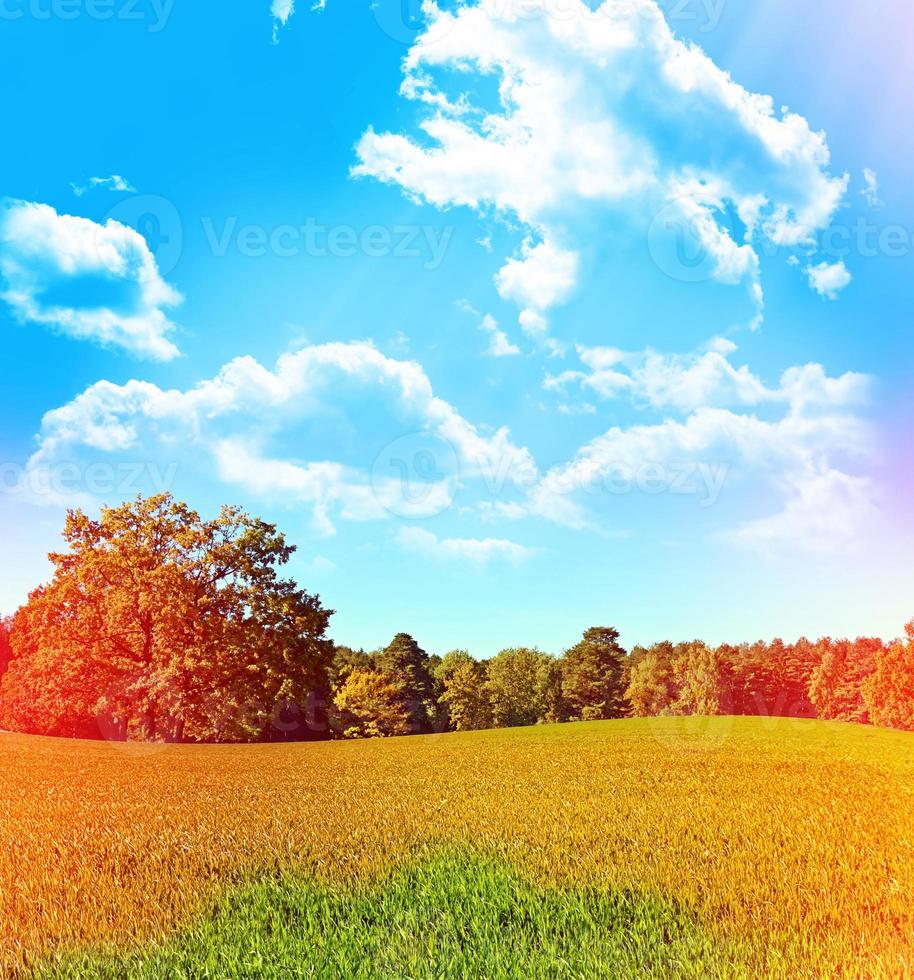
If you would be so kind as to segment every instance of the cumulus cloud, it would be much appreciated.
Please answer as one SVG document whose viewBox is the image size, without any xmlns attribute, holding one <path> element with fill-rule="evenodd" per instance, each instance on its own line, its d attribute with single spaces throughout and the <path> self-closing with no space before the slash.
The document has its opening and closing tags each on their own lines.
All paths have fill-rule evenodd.
<svg viewBox="0 0 914 980">
<path fill-rule="evenodd" d="M 647 477 L 650 483 L 676 493 L 690 483 L 706 507 L 715 503 L 725 489 L 754 478 L 767 488 L 766 499 L 780 500 L 780 509 L 721 535 L 733 543 L 768 551 L 776 546 L 814 550 L 847 544 L 849 535 L 862 533 L 876 512 L 873 481 L 852 471 L 872 458 L 872 434 L 859 412 L 867 403 L 871 379 L 853 372 L 831 378 L 819 364 L 793 367 L 783 372 L 777 385 L 770 385 L 744 367 L 732 365 L 733 343 L 719 338 L 706 351 L 682 356 L 651 352 L 629 353 L 613 348 L 580 348 L 578 352 L 585 369 L 547 377 L 544 386 L 568 398 L 577 391 L 606 400 L 623 396 L 646 411 L 661 413 L 661 421 L 613 427 L 581 447 L 569 462 L 551 468 L 521 503 L 495 504 L 493 510 L 505 518 L 542 517 L 570 527 L 584 528 L 592 525 L 584 501 L 616 480 L 632 485 Z"/>
<path fill-rule="evenodd" d="M 630 353 L 613 348 L 578 348 L 578 354 L 586 370 L 572 370 L 545 377 L 544 388 L 561 393 L 581 389 L 605 399 L 625 396 L 640 404 L 661 410 L 672 409 L 686 414 L 704 407 L 755 407 L 781 405 L 804 410 L 814 407 L 829 409 L 855 407 L 865 403 L 870 385 L 870 377 L 851 371 L 837 378 L 828 378 L 822 365 L 814 364 L 791 368 L 784 372 L 777 386 L 769 386 L 746 366 L 734 366 L 731 359 L 736 349 L 732 342 L 717 338 L 707 351 L 683 355 L 660 353 L 652 350 Z"/>
<path fill-rule="evenodd" d="M 483 539 L 444 539 L 425 529 L 414 527 L 404 527 L 399 530 L 397 537 L 399 545 L 405 550 L 434 559 L 467 562 L 483 565 L 495 560 L 504 560 L 516 564 L 528 559 L 535 554 L 535 550 L 504 539 L 487 538 Z"/>
<path fill-rule="evenodd" d="M 836 300 L 839 293 L 851 283 L 852 277 L 843 261 L 833 263 L 823 262 L 817 265 L 808 267 L 806 271 L 812 288 L 820 295 L 830 300 Z"/>
<path fill-rule="evenodd" d="M 131 185 L 125 178 L 119 175 L 112 175 L 108 177 L 90 177 L 87 184 L 81 185 L 74 183 L 70 185 L 74 193 L 78 197 L 82 197 L 87 191 L 97 189 L 106 189 L 113 192 L 119 192 L 136 193 L 136 188 Z"/>
<path fill-rule="evenodd" d="M 796 113 L 776 109 L 771 97 L 748 92 L 696 47 L 676 39 L 654 0 L 631 4 L 531 1 L 524 4 L 467 4 L 447 13 L 432 2 L 424 4 L 429 26 L 407 53 L 402 95 L 425 106 L 418 132 L 408 135 L 369 129 L 359 142 L 354 173 L 397 185 L 409 196 L 439 207 L 463 206 L 520 224 L 525 237 L 494 278 L 500 296 L 517 302 L 527 331 L 545 334 L 548 312 L 567 300 L 581 280 L 581 254 L 600 239 L 594 228 L 602 211 L 625 216 L 630 227 L 663 239 L 684 236 L 700 256 L 709 278 L 746 287 L 755 311 L 751 325 L 759 324 L 764 301 L 760 277 L 758 244 L 812 248 L 816 231 L 828 226 L 846 191 L 848 176 L 831 174 L 827 140 Z M 487 86 L 486 80 L 497 81 L 497 98 L 486 97 Z M 682 268 L 682 278 L 694 277 L 690 261 Z"/>
<path fill-rule="evenodd" d="M 449 506 L 459 479 L 501 483 L 534 482 L 539 474 L 529 451 L 514 444 L 507 429 L 483 430 L 463 418 L 452 405 L 437 397 L 425 372 L 417 363 L 388 358 L 367 342 L 313 345 L 282 356 L 272 371 L 249 356 L 229 362 L 215 377 L 186 390 L 166 390 L 140 380 L 117 385 L 104 381 L 93 385 L 68 404 L 45 415 L 37 449 L 28 466 L 37 475 L 84 449 L 123 455 L 132 453 L 181 455 L 190 465 L 203 460 L 228 484 L 241 487 L 258 496 L 310 507 L 317 530 L 332 534 L 336 518 L 359 521 L 383 519 L 392 515 L 420 517 L 437 513 Z M 400 432 L 417 433 L 426 441 L 397 449 L 393 467 L 372 468 L 372 458 L 346 463 L 333 459 L 301 460 L 293 449 L 295 427 L 339 412 L 345 388 L 357 397 L 380 397 L 391 420 Z M 411 474 L 412 458 L 431 456 L 434 472 Z"/>
<path fill-rule="evenodd" d="M 519 322 L 528 334 L 535 336 L 542 335 L 546 330 L 545 312 L 567 298 L 573 290 L 577 280 L 578 270 L 578 257 L 575 253 L 561 249 L 547 239 L 534 246 L 528 241 L 524 243 L 519 256 L 510 258 L 496 276 L 495 283 L 499 294 L 503 299 L 515 301 L 521 308 Z"/>
<path fill-rule="evenodd" d="M 732 543 L 769 552 L 778 547 L 820 549 L 848 544 L 843 535 L 863 533 L 876 508 L 873 484 L 859 472 L 872 458 L 873 437 L 860 412 L 867 400 L 868 378 L 851 373 L 832 378 L 818 364 L 790 368 L 772 385 L 733 362 L 733 344 L 719 339 L 702 352 L 688 355 L 632 354 L 610 348 L 581 348 L 582 370 L 547 379 L 546 387 L 561 392 L 570 411 L 579 406 L 589 425 L 598 418 L 591 402 L 623 396 L 654 419 L 611 427 L 585 442 L 566 460 L 541 473 L 531 452 L 515 442 L 508 429 L 476 426 L 438 396 L 420 364 L 388 357 L 368 342 L 321 344 L 284 354 L 271 370 L 250 357 L 235 358 L 214 377 L 183 390 L 166 390 L 148 382 L 98 383 L 45 417 L 25 478 L 29 486 L 52 485 L 46 476 L 63 464 L 84 472 L 101 460 L 155 460 L 161 472 L 189 471 L 278 506 L 305 508 L 318 534 L 333 534 L 338 522 L 432 518 L 458 502 L 462 513 L 500 521 L 534 518 L 569 528 L 604 530 L 605 508 L 619 480 L 646 492 L 697 493 L 697 505 L 707 508 L 738 487 L 750 513 L 728 528 L 715 521 L 716 531 Z M 520 559 L 525 554 L 503 536 L 440 540 L 423 529 L 403 539 L 404 545 L 441 557 Z M 71 494 L 44 495 L 46 503 L 74 505 Z M 366 419 L 379 428 L 372 439 L 365 438 Z M 569 396 L 580 391 L 586 397 L 577 403 Z"/>
<path fill-rule="evenodd" d="M 183 297 L 161 277 L 154 258 L 141 234 L 111 219 L 102 225 L 85 218 L 59 214 L 49 205 L 9 199 L 0 204 L 0 295 L 21 321 L 49 325 L 72 337 L 127 349 L 130 353 L 158 360 L 170 360 L 180 353 L 168 336 L 175 328 L 163 310 L 181 303 Z"/>
<path fill-rule="evenodd" d="M 794 549 L 821 551 L 824 531 L 831 547 L 840 547 L 849 541 L 835 532 L 862 533 L 875 510 L 874 488 L 869 478 L 840 470 L 834 460 L 854 459 L 858 462 L 871 458 L 871 435 L 862 420 L 847 412 L 808 413 L 793 408 L 774 420 L 724 409 L 702 408 L 681 420 L 612 428 L 581 447 L 570 462 L 551 468 L 520 504 L 494 504 L 494 513 L 507 518 L 540 517 L 570 528 L 595 527 L 581 501 L 623 484 L 647 491 L 696 494 L 703 507 L 714 506 L 726 490 L 753 477 L 763 482 L 767 510 L 775 500 L 781 506 L 763 519 L 750 521 L 727 533 L 728 539 L 747 546 L 772 547 L 775 543 Z M 808 480 L 817 480 L 817 508 L 809 507 Z M 855 519 L 851 522 L 846 490 L 854 487 Z M 816 518 L 803 524 L 803 514 Z"/>
</svg>

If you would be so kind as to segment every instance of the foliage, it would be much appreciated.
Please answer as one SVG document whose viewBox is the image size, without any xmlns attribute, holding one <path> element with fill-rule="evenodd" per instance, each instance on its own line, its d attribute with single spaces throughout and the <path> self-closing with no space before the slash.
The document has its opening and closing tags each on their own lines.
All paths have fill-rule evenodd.
<svg viewBox="0 0 914 980">
<path fill-rule="evenodd" d="M 0 616 L 0 681 L 7 670 L 11 657 L 10 634 L 11 621 Z"/>
<path fill-rule="evenodd" d="M 287 936 L 324 914 L 314 902 L 303 905 L 293 880 L 337 893 L 351 884 L 375 897 L 331 916 L 346 938 L 326 976 L 343 977 L 362 949 L 369 964 L 374 941 L 396 944 L 414 928 L 383 881 L 439 847 L 499 856 L 531 888 L 548 891 L 555 932 L 535 932 L 546 958 L 566 934 L 585 950 L 613 947 L 616 932 L 589 931 L 579 919 L 576 892 L 585 888 L 594 913 L 623 894 L 634 900 L 618 908 L 626 947 L 645 964 L 663 965 L 655 935 L 683 936 L 678 919 L 656 920 L 651 908 L 685 908 L 702 935 L 689 935 L 677 961 L 695 977 L 903 977 L 914 972 L 914 850 L 910 849 L 913 734 L 812 721 L 711 718 L 691 730 L 682 718 L 665 718 L 458 734 L 450 737 L 257 746 L 119 745 L 0 736 L 0 976 L 9 977 L 53 953 L 63 977 L 79 976 L 62 957 L 80 949 L 125 952 L 199 929 L 232 938 L 185 972 L 163 968 L 158 976 L 259 976 L 258 955 L 269 965 L 273 937 Z M 421 948 L 490 952 L 504 936 L 506 956 L 540 917 L 528 893 L 489 886 L 470 868 L 436 876 L 454 890 L 421 900 Z M 235 887 L 272 888 L 271 899 L 254 912 Z M 237 929 L 207 914 L 221 896 L 238 912 Z M 611 959 L 576 974 L 588 977 L 625 976 Z M 741 957 L 701 971 L 707 948 Z M 234 950 L 249 958 L 246 971 L 218 958 Z M 501 976 L 537 976 L 507 962 Z M 483 905 L 480 887 L 491 895 L 493 919 Z M 628 909 L 646 913 L 633 923 Z"/>
<path fill-rule="evenodd" d="M 444 668 L 441 672 L 443 691 L 440 699 L 447 709 L 451 729 L 455 731 L 464 731 L 484 729 L 492 726 L 493 722 L 492 710 L 486 688 L 486 673 L 483 667 L 467 655 L 457 657 L 452 653 L 444 658 Z"/>
<path fill-rule="evenodd" d="M 544 707 L 544 655 L 534 649 L 520 647 L 503 650 L 487 664 L 488 683 L 487 690 L 492 712 L 493 721 L 496 727 L 534 726 L 541 718 Z"/>
<path fill-rule="evenodd" d="M 349 675 L 334 699 L 343 719 L 342 725 L 344 736 L 348 738 L 383 737 L 406 735 L 413 731 L 411 719 L 401 684 L 385 673 L 355 668 Z"/>
<path fill-rule="evenodd" d="M 335 646 L 333 657 L 328 672 L 331 688 L 335 691 L 342 687 L 350 674 L 356 669 L 365 670 L 373 670 L 375 665 L 372 655 L 362 650 L 355 650 L 346 646 Z"/>
<path fill-rule="evenodd" d="M 885 649 L 881 641 L 869 639 L 859 639 L 855 642 L 847 640 L 824 641 L 822 659 L 812 673 L 810 684 L 810 698 L 816 707 L 818 716 L 825 719 L 864 723 L 869 720 L 867 707 L 863 694 L 864 681 L 876 670 L 877 655 Z"/>
<path fill-rule="evenodd" d="M 726 695 L 724 674 L 718 653 L 697 640 L 677 652 L 671 663 L 671 672 L 677 695 L 669 708 L 670 714 L 710 716 L 721 714 Z"/>
<path fill-rule="evenodd" d="M 553 724 L 562 723 L 568 720 L 568 713 L 563 691 L 564 662 L 553 657 L 544 655 L 542 663 L 542 713 L 541 720 L 547 724 Z"/>
<path fill-rule="evenodd" d="M 8 727 L 40 734 L 70 735 L 158 741 L 247 741 L 269 736 L 272 722 L 287 713 L 289 705 L 298 707 L 302 733 L 314 737 L 327 730 L 316 707 L 325 690 L 332 646 L 324 637 L 331 613 L 279 572 L 294 552 L 275 527 L 227 506 L 215 520 L 206 521 L 188 507 L 165 494 L 103 510 L 97 521 L 76 510 L 68 513 L 63 534 L 69 550 L 50 556 L 55 570 L 51 583 L 35 591 L 14 619 L 12 633 L 13 660 L 0 689 L 0 721 Z"/>
<path fill-rule="evenodd" d="M 663 642 L 625 654 L 615 627 L 593 627 L 559 659 L 526 647 L 504 650 L 491 661 L 477 661 L 465 649 L 430 657 L 408 633 L 398 633 L 387 647 L 371 653 L 333 644 L 324 637 L 331 613 L 279 573 L 294 551 L 274 527 L 227 506 L 215 520 L 204 521 L 186 505 L 164 495 L 103 510 L 97 521 L 76 510 L 68 515 L 63 535 L 69 550 L 50 556 L 56 570 L 51 582 L 35 590 L 10 623 L 0 622 L 0 726 L 31 733 L 117 740 L 224 742 L 406 734 L 662 715 L 746 715 L 810 717 L 911 728 L 910 637 L 889 647 L 875 639 L 743 643 L 737 646 Z"/>
<path fill-rule="evenodd" d="M 816 711 L 809 694 L 812 674 L 821 661 L 825 650 L 825 640 L 815 644 L 804 638 L 789 646 L 779 639 L 766 643 L 745 644 L 739 647 L 723 646 L 717 651 L 729 668 L 731 683 L 731 706 L 734 713 L 748 715 L 803 717 L 815 717 Z"/>
<path fill-rule="evenodd" d="M 647 649 L 641 648 L 633 651 L 631 664 L 628 673 L 628 685 L 625 692 L 625 700 L 629 703 L 632 716 L 637 717 L 657 716 L 666 713 L 676 698 L 676 687 L 673 674 L 674 649 L 672 643 L 664 642 Z"/>
<path fill-rule="evenodd" d="M 562 671 L 562 686 L 564 702 L 571 717 L 583 720 L 598 720 L 622 717 L 624 713 L 624 662 L 626 653 L 619 643 L 619 631 L 610 627 L 595 627 L 587 630 L 581 642 L 565 653 Z"/>
<path fill-rule="evenodd" d="M 408 719 L 410 732 L 415 734 L 433 731 L 435 715 L 436 689 L 431 672 L 431 664 L 427 654 L 409 634 L 399 633 L 388 646 L 374 656 L 375 667 L 379 672 L 396 681 L 401 692 L 402 706 Z"/>
<path fill-rule="evenodd" d="M 863 683 L 864 698 L 871 721 L 876 725 L 914 731 L 914 621 L 906 626 L 906 637 L 877 652 L 875 670 Z"/>
</svg>

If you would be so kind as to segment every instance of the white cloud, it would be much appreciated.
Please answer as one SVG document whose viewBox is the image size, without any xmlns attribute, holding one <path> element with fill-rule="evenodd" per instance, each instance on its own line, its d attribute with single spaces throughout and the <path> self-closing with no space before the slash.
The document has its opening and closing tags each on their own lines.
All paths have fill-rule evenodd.
<svg viewBox="0 0 914 980">
<path fill-rule="evenodd" d="M 822 550 L 821 536 L 840 548 L 842 534 L 861 534 L 875 509 L 872 484 L 855 470 L 872 459 L 874 438 L 857 410 L 866 402 L 868 380 L 857 374 L 829 377 L 819 364 L 790 368 L 773 386 L 729 362 L 730 346 L 717 340 L 708 351 L 691 355 L 630 354 L 610 348 L 582 349 L 583 370 L 552 380 L 548 386 L 610 398 L 620 391 L 645 410 L 684 416 L 610 428 L 582 445 L 569 459 L 541 474 L 530 451 L 516 444 L 506 428 L 481 429 L 436 395 L 420 364 L 387 357 L 368 342 L 322 344 L 283 355 L 271 371 L 248 356 L 231 361 L 215 377 L 182 391 L 133 380 L 122 386 L 100 381 L 66 405 L 47 414 L 25 476 L 30 485 L 49 485 L 45 476 L 74 463 L 82 474 L 98 461 L 142 459 L 189 471 L 277 505 L 305 508 L 319 534 L 332 534 L 338 522 L 431 518 L 461 500 L 463 511 L 494 520 L 537 518 L 567 527 L 605 531 L 599 520 L 617 479 L 639 486 L 642 479 L 670 494 L 683 492 L 683 473 L 699 495 L 697 505 L 707 508 L 738 486 L 751 510 L 726 538 L 744 546 L 770 551 L 779 545 Z M 424 532 L 407 539 L 411 545 L 443 557 L 522 556 L 503 538 L 438 540 Z M 381 431 L 347 454 L 346 445 L 368 420 Z M 47 503 L 73 505 L 72 495 L 45 495 Z M 413 463 L 422 458 L 422 481 L 412 480 Z M 581 413 L 591 413 L 591 401 L 581 401 Z M 346 398 L 357 399 L 352 415 Z"/>
<path fill-rule="evenodd" d="M 545 332 L 547 312 L 570 297 L 585 267 L 578 256 L 598 243 L 601 211 L 624 216 L 636 235 L 650 227 L 661 240 L 683 234 L 701 255 L 703 277 L 746 286 L 754 309 L 752 326 L 759 324 L 764 304 L 757 245 L 766 241 L 787 247 L 812 245 L 816 231 L 828 226 L 845 193 L 848 177 L 831 175 L 827 140 L 796 113 L 777 111 L 771 98 L 746 91 L 697 48 L 675 38 L 654 0 L 629 5 L 607 1 L 593 8 L 582 0 L 530 0 L 524 4 L 467 4 L 447 13 L 431 2 L 425 4 L 428 26 L 405 58 L 402 95 L 426 106 L 417 136 L 367 131 L 361 139 L 354 173 L 397 185 L 414 198 L 442 208 L 458 205 L 520 223 L 524 236 L 518 257 L 508 257 L 495 281 L 500 295 L 519 304 L 529 332 Z M 472 91 L 477 79 L 493 79 L 499 84 L 496 103 Z M 689 263 L 681 269 L 683 279 L 696 277 Z"/>
<path fill-rule="evenodd" d="M 482 565 L 494 560 L 505 560 L 517 564 L 532 557 L 537 551 L 507 540 L 490 538 L 482 539 L 443 539 L 424 529 L 413 527 L 405 527 L 400 529 L 397 535 L 397 540 L 402 549 L 435 559 L 467 562 Z"/>
<path fill-rule="evenodd" d="M 214 463 L 221 480 L 261 496 L 310 507 L 318 530 L 332 534 L 335 516 L 348 520 L 375 520 L 395 515 L 418 517 L 437 513 L 449 506 L 458 481 L 478 480 L 492 486 L 531 484 L 539 475 L 530 451 L 514 444 L 506 428 L 482 431 L 434 393 L 429 379 L 418 363 L 387 358 L 368 342 L 315 345 L 282 356 L 272 372 L 248 356 L 231 361 L 213 378 L 184 391 L 166 390 L 140 380 L 117 386 L 105 380 L 90 387 L 67 405 L 46 414 L 37 449 L 28 466 L 35 475 L 75 456 L 80 448 L 106 453 L 167 453 L 173 462 L 177 455 L 194 465 Z M 300 461 L 292 449 L 295 442 L 282 434 L 305 422 L 339 411 L 343 387 L 363 396 L 384 399 L 397 436 L 419 432 L 424 442 L 406 445 L 397 455 L 431 454 L 435 477 L 415 486 L 398 469 L 374 471 L 371 466 L 379 447 L 361 465 L 321 459 Z M 456 472 L 446 465 L 453 458 Z"/>
<path fill-rule="evenodd" d="M 480 329 L 489 334 L 490 338 L 489 348 L 487 352 L 490 356 L 497 357 L 520 355 L 520 349 L 510 342 L 506 334 L 499 328 L 496 320 L 490 315 L 486 313 L 480 324 Z"/>
<path fill-rule="evenodd" d="M 787 476 L 782 489 L 787 501 L 782 512 L 746 523 L 736 530 L 722 534 L 722 539 L 752 550 L 769 558 L 778 556 L 786 550 L 802 550 L 819 554 L 845 555 L 849 545 L 864 540 L 867 532 L 878 518 L 875 487 L 868 477 L 854 476 L 826 467 L 804 470 Z"/>
<path fill-rule="evenodd" d="M 296 9 L 294 0 L 272 0 L 270 11 L 273 21 L 273 39 L 274 43 L 278 43 L 280 29 L 286 25 Z"/>
<path fill-rule="evenodd" d="M 141 234 L 111 219 L 103 226 L 85 218 L 59 214 L 49 205 L 8 199 L 0 204 L 0 275 L 4 281 L 1 296 L 20 320 L 52 326 L 72 337 L 123 348 L 132 353 L 162 361 L 176 357 L 179 351 L 168 337 L 175 327 L 162 310 L 180 304 L 182 296 L 161 277 L 154 258 Z"/>
<path fill-rule="evenodd" d="M 570 462 L 551 468 L 521 504 L 493 505 L 494 513 L 508 518 L 541 517 L 567 527 L 584 529 L 595 527 L 581 501 L 604 494 L 611 485 L 648 486 L 672 493 L 684 492 L 688 481 L 704 507 L 714 506 L 728 488 L 754 478 L 767 488 L 764 508 L 771 509 L 771 499 L 780 500 L 780 509 L 763 519 L 745 523 L 727 535 L 732 540 L 747 546 L 776 542 L 776 528 L 791 528 L 778 539 L 792 547 L 814 551 L 822 549 L 821 535 L 827 531 L 831 546 L 841 547 L 840 529 L 858 533 L 875 511 L 870 480 L 838 469 L 835 459 L 863 461 L 872 457 L 871 433 L 861 420 L 849 412 L 807 412 L 793 408 L 776 421 L 713 407 L 694 411 L 684 421 L 666 420 L 661 423 L 612 428 L 583 446 Z M 818 495 L 820 511 L 808 506 L 810 475 L 829 473 L 829 487 L 856 487 L 857 520 L 850 521 L 845 500 L 837 495 L 833 514 L 823 490 Z M 811 517 L 804 525 L 802 515 Z"/>
<path fill-rule="evenodd" d="M 864 187 L 861 191 L 861 195 L 864 197 L 868 205 L 874 208 L 881 207 L 883 203 L 880 197 L 879 183 L 878 176 L 875 171 L 866 167 L 863 171 Z"/>
<path fill-rule="evenodd" d="M 520 349 L 512 343 L 505 332 L 501 330 L 498 323 L 491 314 L 481 315 L 467 300 L 459 300 L 456 305 L 458 309 L 477 320 L 479 324 L 479 328 L 491 338 L 486 352 L 489 356 L 496 357 L 516 356 L 521 353 Z"/>
<path fill-rule="evenodd" d="M 770 387 L 745 366 L 734 367 L 730 359 L 736 348 L 731 342 L 717 338 L 706 352 L 686 355 L 663 354 L 650 350 L 631 354 L 614 348 L 578 348 L 579 357 L 588 370 L 566 372 L 545 378 L 545 389 L 562 392 L 576 386 L 606 399 L 627 396 L 639 404 L 662 410 L 672 409 L 686 413 L 705 407 L 754 407 L 780 405 L 805 409 L 814 406 L 829 409 L 857 406 L 866 402 L 870 381 L 866 375 L 850 372 L 836 379 L 828 378 L 822 366 L 815 364 L 791 368 L 783 374 L 777 387 Z"/>
<path fill-rule="evenodd" d="M 539 336 L 545 333 L 548 325 L 543 313 L 568 298 L 577 281 L 579 260 L 575 253 L 559 248 L 551 240 L 547 239 L 535 246 L 529 241 L 524 242 L 519 257 L 511 258 L 496 275 L 495 282 L 499 295 L 506 300 L 513 300 L 521 309 L 519 322 L 530 336 Z"/>
<path fill-rule="evenodd" d="M 106 189 L 113 192 L 119 192 L 136 193 L 136 188 L 131 185 L 125 178 L 119 175 L 113 175 L 104 178 L 98 177 L 90 177 L 88 183 L 84 185 L 79 185 L 75 183 L 71 183 L 71 187 L 74 193 L 78 197 L 83 196 L 87 191 L 97 189 Z"/>
<path fill-rule="evenodd" d="M 851 283 L 852 277 L 843 260 L 833 264 L 823 262 L 817 265 L 808 267 L 806 271 L 812 288 L 820 295 L 830 300 L 836 300 L 839 293 Z"/>
<path fill-rule="evenodd" d="M 569 397 L 576 390 L 608 400 L 623 396 L 648 411 L 680 413 L 685 417 L 626 427 L 615 426 L 582 447 L 570 462 L 551 468 L 520 504 L 493 504 L 493 512 L 512 518 L 536 516 L 579 529 L 593 525 L 582 502 L 615 480 L 634 485 L 644 476 L 673 492 L 685 473 L 698 481 L 705 507 L 713 505 L 722 490 L 719 475 L 726 474 L 726 488 L 751 479 L 768 488 L 766 497 L 781 501 L 781 509 L 760 519 L 752 519 L 724 536 L 732 542 L 770 552 L 776 545 L 814 551 L 840 546 L 867 526 L 876 512 L 872 481 L 847 469 L 872 458 L 872 433 L 857 412 L 867 402 L 871 379 L 853 372 L 832 378 L 818 363 L 787 369 L 776 386 L 768 385 L 744 366 L 734 367 L 730 360 L 735 349 L 731 342 L 716 339 L 704 353 L 669 355 L 649 351 L 632 354 L 612 348 L 579 348 L 579 355 L 587 370 L 569 371 L 546 378 L 545 387 Z"/>
</svg>

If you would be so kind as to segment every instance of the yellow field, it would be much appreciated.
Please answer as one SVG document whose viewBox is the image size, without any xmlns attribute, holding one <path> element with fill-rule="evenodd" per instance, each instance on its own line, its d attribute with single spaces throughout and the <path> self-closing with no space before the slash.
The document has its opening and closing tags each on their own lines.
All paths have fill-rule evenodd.
<svg viewBox="0 0 914 980">
<path fill-rule="evenodd" d="M 139 748 L 0 735 L 0 972 L 13 973 L 52 949 L 147 943 L 194 920 L 222 889 L 293 868 L 330 881 L 362 879 L 424 850 L 453 845 L 496 853 L 534 883 L 630 889 L 680 900 L 721 940 L 736 937 L 750 949 L 759 971 L 778 972 L 773 950 L 816 948 L 817 961 L 860 975 L 904 976 L 914 968 L 914 735 L 814 722 L 715 719 L 711 722 L 662 719 L 362 742 L 288 746 Z"/>
</svg>

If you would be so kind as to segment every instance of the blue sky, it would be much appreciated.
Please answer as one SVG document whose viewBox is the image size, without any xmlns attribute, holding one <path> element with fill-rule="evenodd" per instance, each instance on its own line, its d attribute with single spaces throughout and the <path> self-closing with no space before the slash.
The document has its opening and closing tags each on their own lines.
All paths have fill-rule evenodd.
<svg viewBox="0 0 914 980">
<path fill-rule="evenodd" d="M 5 105 L 0 172 L 1 399 L 0 608 L 11 611 L 46 575 L 65 512 L 167 488 L 207 513 L 231 501 L 280 524 L 299 548 L 292 572 L 337 612 L 333 631 L 338 640 L 374 648 L 405 629 L 437 653 L 461 645 L 482 656 L 521 642 L 559 652 L 592 623 L 618 624 L 628 644 L 697 635 L 711 641 L 827 634 L 898 633 L 911 614 L 910 337 L 913 309 L 914 193 L 910 185 L 910 66 L 902 48 L 914 14 L 768 0 L 596 3 L 544 0 L 429 5 L 404 23 L 400 2 L 299 5 L 124 2 L 5 0 L 0 17 L 0 82 Z"/>
</svg>

